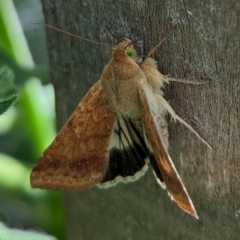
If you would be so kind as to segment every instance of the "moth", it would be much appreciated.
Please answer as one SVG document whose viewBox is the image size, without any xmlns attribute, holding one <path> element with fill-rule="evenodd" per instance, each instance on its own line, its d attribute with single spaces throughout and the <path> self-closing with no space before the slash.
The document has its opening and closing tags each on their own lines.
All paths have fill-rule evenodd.
<svg viewBox="0 0 240 240">
<path fill-rule="evenodd" d="M 95 83 L 79 104 L 50 146 L 49 146 L 33 169 L 30 178 L 32 187 L 37 188 L 64 189 L 85 190 L 95 185 L 104 186 L 114 185 L 120 181 L 126 182 L 136 180 L 145 173 L 150 162 L 157 180 L 168 192 L 171 197 L 181 209 L 198 219 L 197 213 L 187 192 L 168 153 L 168 135 L 166 114 L 170 114 L 173 119 L 183 121 L 176 114 L 168 102 L 164 99 L 162 89 L 168 81 L 167 76 L 162 75 L 157 69 L 156 61 L 148 56 L 144 58 L 136 58 L 136 52 L 129 39 L 125 39 L 113 48 L 112 58 L 104 68 L 99 81 Z"/>
</svg>

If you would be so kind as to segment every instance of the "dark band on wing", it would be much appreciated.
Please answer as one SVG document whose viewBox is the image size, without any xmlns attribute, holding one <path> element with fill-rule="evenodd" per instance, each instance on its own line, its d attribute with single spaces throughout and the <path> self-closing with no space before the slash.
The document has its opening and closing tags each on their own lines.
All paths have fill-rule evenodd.
<svg viewBox="0 0 240 240">
<path fill-rule="evenodd" d="M 153 153 L 150 153 L 149 156 L 150 162 L 152 166 L 157 179 L 159 179 L 162 184 L 164 184 L 164 181 L 159 168 L 156 161 L 154 156 Z"/>
<path fill-rule="evenodd" d="M 124 178 L 126 177 L 133 176 L 138 172 L 142 170 L 146 164 L 146 159 L 148 156 L 148 150 L 144 141 L 142 135 L 134 124 L 130 119 L 122 118 L 122 121 L 118 120 L 115 130 L 114 134 L 116 134 L 120 145 L 113 147 L 111 150 L 110 148 L 108 169 L 105 176 L 101 182 L 102 183 L 114 180 L 116 177 L 120 176 Z"/>
</svg>

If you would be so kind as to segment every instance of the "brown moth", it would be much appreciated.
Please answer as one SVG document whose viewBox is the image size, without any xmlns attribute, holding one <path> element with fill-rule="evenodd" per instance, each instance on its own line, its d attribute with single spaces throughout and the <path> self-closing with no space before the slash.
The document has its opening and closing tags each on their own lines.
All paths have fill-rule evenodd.
<svg viewBox="0 0 240 240">
<path fill-rule="evenodd" d="M 156 61 L 149 57 L 145 59 L 132 59 L 130 56 L 133 50 L 130 40 L 125 39 L 114 48 L 112 58 L 104 68 L 99 81 L 95 83 L 80 103 L 54 140 L 34 167 L 31 174 L 31 185 L 35 188 L 69 189 L 82 190 L 89 188 L 97 184 L 104 187 L 110 184 L 114 185 L 119 181 L 130 181 L 139 178 L 148 168 L 147 163 L 150 161 L 157 180 L 162 186 L 167 188 L 169 194 L 179 207 L 196 218 L 198 218 L 195 208 L 183 184 L 167 151 L 168 145 L 168 136 L 166 114 L 170 114 L 173 119 L 180 119 L 165 99 L 161 90 L 168 79 L 158 71 Z"/>
</svg>

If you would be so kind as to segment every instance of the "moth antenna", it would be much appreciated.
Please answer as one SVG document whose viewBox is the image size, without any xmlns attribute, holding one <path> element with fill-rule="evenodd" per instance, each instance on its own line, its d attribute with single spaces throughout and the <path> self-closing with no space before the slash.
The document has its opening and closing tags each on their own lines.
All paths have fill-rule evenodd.
<svg viewBox="0 0 240 240">
<path fill-rule="evenodd" d="M 188 80 L 182 79 L 172 78 L 168 78 L 167 76 L 168 81 L 174 82 L 185 83 L 189 84 L 193 84 L 197 85 L 206 84 L 210 83 L 210 81 L 202 82 L 195 82 Z"/>
<path fill-rule="evenodd" d="M 166 35 L 163 39 L 161 39 L 159 43 L 148 51 L 147 56 L 148 57 L 152 55 L 156 50 L 156 49 L 160 47 L 165 40 L 167 39 L 174 29 L 173 27 Z"/>
<path fill-rule="evenodd" d="M 106 28 L 104 28 L 109 37 L 110 37 L 111 41 L 112 47 L 114 46 L 113 41 L 113 36 L 111 32 L 105 27 Z"/>
<path fill-rule="evenodd" d="M 147 57 L 151 56 L 162 43 L 167 39 L 174 29 L 173 27 L 167 34 L 156 46 L 152 48 L 148 51 L 147 55 L 143 55 L 142 57 L 142 61 L 144 61 Z M 129 44 L 126 47 L 126 48 L 132 44 L 133 44 L 144 36 L 145 36 L 150 32 L 146 32 L 148 33 L 145 33 L 137 38 L 137 39 L 133 41 Z"/>
<path fill-rule="evenodd" d="M 82 37 L 71 33 L 55 27 L 48 24 L 42 23 L 36 23 L 34 24 L 38 24 L 45 25 L 47 27 L 51 28 L 57 31 L 61 32 L 70 36 L 72 36 L 79 39 L 89 42 L 100 45 L 104 47 L 112 50 L 113 51 L 115 50 L 113 49 L 112 48 L 108 46 L 93 40 Z"/>
<path fill-rule="evenodd" d="M 175 117 L 178 121 L 184 125 L 192 132 L 206 145 L 207 145 L 208 148 L 212 150 L 212 148 L 209 143 L 205 140 L 195 131 L 191 125 L 190 125 L 185 121 L 177 115 L 175 115 Z"/>
<path fill-rule="evenodd" d="M 138 38 L 133 41 L 130 41 L 132 42 L 128 44 L 125 48 L 126 48 L 131 45 L 135 43 L 140 39 L 147 35 L 149 32 L 147 32 L 143 34 L 138 37 L 136 37 Z"/>
<path fill-rule="evenodd" d="M 136 38 L 133 42 L 132 40 L 132 44 L 136 43 L 137 41 L 150 33 L 149 31 L 143 34 L 138 37 L 137 36 L 137 40 Z"/>
</svg>

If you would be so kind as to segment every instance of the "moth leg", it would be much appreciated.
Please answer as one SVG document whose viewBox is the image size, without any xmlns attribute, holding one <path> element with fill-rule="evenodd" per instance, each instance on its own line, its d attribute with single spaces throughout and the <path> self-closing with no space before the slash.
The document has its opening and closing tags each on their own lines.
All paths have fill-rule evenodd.
<svg viewBox="0 0 240 240">
<path fill-rule="evenodd" d="M 181 79 L 175 78 L 169 78 L 167 75 L 167 80 L 171 82 L 175 82 L 184 83 L 198 85 L 206 84 L 210 83 L 210 81 L 202 82 L 195 82 L 197 81 L 194 82 L 190 80 Z"/>
<path fill-rule="evenodd" d="M 212 150 L 212 148 L 209 143 L 205 140 L 198 134 L 196 130 L 180 117 L 177 115 L 173 109 L 165 99 L 159 94 L 156 95 L 158 101 L 163 104 L 165 104 L 162 106 L 165 106 L 165 109 L 170 115 L 174 120 L 175 121 L 177 120 L 185 126 L 192 132 L 206 145 L 207 145 L 208 148 Z"/>
<path fill-rule="evenodd" d="M 163 43 L 163 42 L 167 41 L 166 40 L 172 32 L 174 29 L 175 28 L 171 28 L 169 32 L 166 34 L 164 38 L 160 40 L 158 44 L 150 49 L 147 54 L 147 57 L 150 57 Z"/>
<path fill-rule="evenodd" d="M 196 130 L 193 130 L 195 129 L 184 120 L 180 117 L 177 115 L 175 115 L 176 120 L 177 120 L 185 126 L 200 139 L 208 148 L 212 150 L 212 149 L 211 145 L 198 134 Z"/>
</svg>

